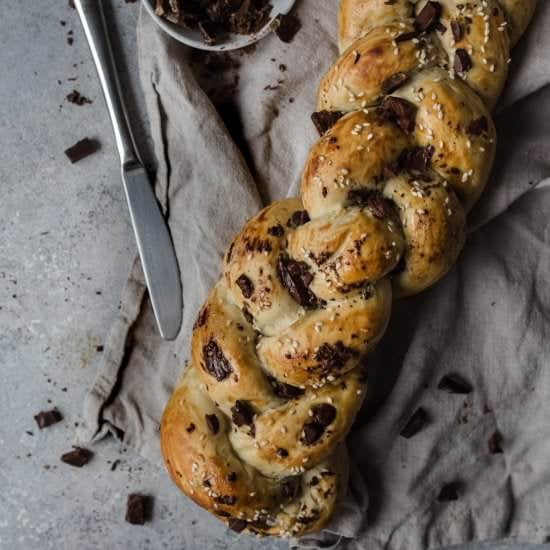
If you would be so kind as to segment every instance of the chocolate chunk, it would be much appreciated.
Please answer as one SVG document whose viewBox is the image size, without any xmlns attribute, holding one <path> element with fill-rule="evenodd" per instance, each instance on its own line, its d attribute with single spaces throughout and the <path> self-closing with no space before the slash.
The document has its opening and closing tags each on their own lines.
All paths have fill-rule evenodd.
<svg viewBox="0 0 550 550">
<path fill-rule="evenodd" d="M 442 9 L 440 3 L 433 1 L 429 1 L 415 18 L 415 26 L 418 31 L 423 32 L 428 32 L 434 29 L 438 23 L 440 18 Z"/>
<path fill-rule="evenodd" d="M 268 229 L 268 234 L 272 236 L 277 237 L 283 236 L 285 231 L 283 226 L 280 224 L 278 224 L 269 228 Z"/>
<path fill-rule="evenodd" d="M 287 221 L 287 226 L 292 228 L 296 228 L 309 222 L 310 218 L 308 212 L 304 210 L 300 211 L 295 211 Z"/>
<path fill-rule="evenodd" d="M 328 111 L 324 110 L 322 111 L 314 112 L 311 116 L 311 120 L 312 120 L 320 136 L 324 135 L 324 134 L 345 114 L 339 111 Z"/>
<path fill-rule="evenodd" d="M 279 447 L 276 451 L 276 455 L 281 458 L 285 458 L 288 457 L 289 454 L 287 450 Z"/>
<path fill-rule="evenodd" d="M 502 454 L 503 450 L 501 445 L 502 443 L 502 437 L 499 431 L 495 431 L 489 439 L 488 442 L 488 449 L 491 454 Z"/>
<path fill-rule="evenodd" d="M 221 25 L 215 22 L 211 21 L 202 21 L 198 23 L 198 27 L 201 33 L 203 40 L 205 44 L 212 45 L 219 41 L 224 35 L 224 31 Z"/>
<path fill-rule="evenodd" d="M 489 127 L 488 126 L 488 122 L 487 117 L 483 116 L 479 118 L 472 121 L 469 125 L 467 129 L 468 134 L 475 136 L 478 136 L 488 131 Z"/>
<path fill-rule="evenodd" d="M 142 525 L 145 523 L 146 519 L 148 504 L 148 497 L 137 494 L 130 494 L 127 498 L 127 505 L 125 519 L 128 523 L 136 525 Z"/>
<path fill-rule="evenodd" d="M 312 308 L 318 306 L 318 301 L 316 296 L 309 288 L 313 278 L 306 263 L 293 260 L 283 255 L 278 257 L 277 266 L 277 275 L 282 285 L 296 302 L 306 308 Z"/>
<path fill-rule="evenodd" d="M 245 306 L 242 311 L 243 315 L 248 323 L 251 324 L 253 324 L 254 319 L 252 315 Z"/>
<path fill-rule="evenodd" d="M 237 480 L 237 476 L 236 472 L 231 472 L 227 474 L 226 479 L 228 482 L 232 483 L 236 481 Z"/>
<path fill-rule="evenodd" d="M 443 34 L 446 32 L 447 28 L 439 21 L 436 25 L 435 28 L 439 33 Z"/>
<path fill-rule="evenodd" d="M 196 329 L 201 327 L 205 325 L 208 317 L 208 307 L 204 306 L 199 313 L 199 314 L 194 324 L 193 328 Z"/>
<path fill-rule="evenodd" d="M 325 426 L 315 421 L 311 421 L 304 424 L 303 431 L 300 441 L 306 445 L 311 445 L 318 441 L 322 436 L 325 430 Z"/>
<path fill-rule="evenodd" d="M 313 487 L 318 485 L 320 481 L 318 477 L 314 476 L 313 476 L 309 484 L 312 488 Z"/>
<path fill-rule="evenodd" d="M 51 426 L 51 425 L 61 421 L 63 418 L 60 412 L 56 409 L 46 411 L 42 411 L 35 415 L 34 418 L 39 428 L 42 429 Z"/>
<path fill-rule="evenodd" d="M 247 525 L 247 521 L 243 519 L 234 518 L 230 518 L 228 522 L 228 525 L 230 529 L 238 533 L 242 532 L 246 527 Z"/>
<path fill-rule="evenodd" d="M 194 423 L 191 423 L 187 426 L 186 431 L 189 433 L 193 433 L 195 431 L 196 427 Z"/>
<path fill-rule="evenodd" d="M 388 217 L 392 214 L 393 210 L 391 206 L 389 201 L 383 197 L 373 194 L 369 199 L 366 206 L 375 218 L 382 220 Z"/>
<path fill-rule="evenodd" d="M 254 411 L 250 404 L 245 401 L 241 400 L 237 400 L 235 404 L 231 409 L 232 417 L 233 422 L 239 427 L 246 425 L 253 425 Z"/>
<path fill-rule="evenodd" d="M 451 29 L 454 40 L 457 42 L 461 41 L 464 35 L 464 33 L 462 25 L 458 20 L 455 20 L 451 21 Z"/>
<path fill-rule="evenodd" d="M 448 393 L 457 394 L 469 394 L 472 390 L 471 384 L 458 375 L 454 374 L 450 374 L 442 377 L 437 387 L 439 389 Z"/>
<path fill-rule="evenodd" d="M 336 416 L 336 411 L 335 407 L 329 404 L 321 404 L 315 405 L 312 409 L 313 415 L 313 419 L 320 424 L 325 427 L 331 424 L 334 420 Z"/>
<path fill-rule="evenodd" d="M 91 155 L 99 150 L 99 144 L 96 140 L 92 140 L 88 138 L 84 138 L 66 150 L 65 151 L 66 156 L 69 158 L 70 162 L 74 164 Z"/>
<path fill-rule="evenodd" d="M 272 9 L 272 5 L 264 0 L 263 2 L 248 0 L 239 1 L 240 7 L 229 17 L 229 27 L 231 31 L 240 34 L 251 34 L 259 31 L 267 22 L 269 14 Z M 233 4 L 236 0 L 231 0 Z"/>
<path fill-rule="evenodd" d="M 341 369 L 349 359 L 357 355 L 357 352 L 343 345 L 342 342 L 338 341 L 333 345 L 326 343 L 321 345 L 315 354 L 315 360 L 318 361 L 318 368 L 323 372 L 329 372 Z"/>
<path fill-rule="evenodd" d="M 454 64 L 454 68 L 457 73 L 464 73 L 470 70 L 473 65 L 470 57 L 468 53 L 465 49 L 460 48 L 456 50 L 455 55 Z"/>
<path fill-rule="evenodd" d="M 292 42 L 295 36 L 301 27 L 301 22 L 296 16 L 289 14 L 279 14 L 271 24 L 272 28 L 281 41 L 288 43 Z"/>
<path fill-rule="evenodd" d="M 419 407 L 411 417 L 405 426 L 400 433 L 401 436 L 408 439 L 411 438 L 421 431 L 427 424 L 429 420 L 428 414 L 426 412 L 422 407 Z"/>
<path fill-rule="evenodd" d="M 411 103 L 406 100 L 392 96 L 389 96 L 383 99 L 381 113 L 384 118 L 394 123 L 402 130 L 406 133 L 412 133 L 415 127 L 416 111 L 416 107 Z"/>
<path fill-rule="evenodd" d="M 268 375 L 267 377 L 270 383 L 273 388 L 275 394 L 279 397 L 286 399 L 292 399 L 301 396 L 305 392 L 301 388 L 288 384 L 279 381 L 273 377 Z"/>
<path fill-rule="evenodd" d="M 205 417 L 206 422 L 208 427 L 212 433 L 214 435 L 215 435 L 219 432 L 219 428 L 220 426 L 218 417 L 214 414 L 206 414 Z"/>
<path fill-rule="evenodd" d="M 433 146 L 428 146 L 426 147 L 415 147 L 404 150 L 400 155 L 398 162 L 401 169 L 416 174 L 418 173 L 422 174 L 426 172 L 430 166 L 432 155 L 433 157 L 434 150 Z"/>
<path fill-rule="evenodd" d="M 68 101 L 79 106 L 82 106 L 86 104 L 91 104 L 92 102 L 90 99 L 80 94 L 77 90 L 74 90 L 66 96 L 67 101 Z"/>
<path fill-rule="evenodd" d="M 240 289 L 244 298 L 249 299 L 252 295 L 254 291 L 254 285 L 250 278 L 244 274 L 241 274 L 236 281 L 236 283 Z"/>
<path fill-rule="evenodd" d="M 61 461 L 72 466 L 81 467 L 88 463 L 93 457 L 93 453 L 89 450 L 78 446 L 74 446 L 73 450 L 62 455 L 61 457 Z"/>
<path fill-rule="evenodd" d="M 403 85 L 408 79 L 408 75 L 402 72 L 398 72 L 389 77 L 383 81 L 381 89 L 383 94 L 387 95 L 392 93 Z"/>
<path fill-rule="evenodd" d="M 231 506 L 235 504 L 237 500 L 235 496 L 229 495 L 219 495 L 214 498 L 215 501 L 220 504 L 227 505 Z"/>
<path fill-rule="evenodd" d="M 203 367 L 207 373 L 214 377 L 217 381 L 221 381 L 228 377 L 233 371 L 232 366 L 222 352 L 218 345 L 214 340 L 210 340 L 203 348 Z"/>
<path fill-rule="evenodd" d="M 461 484 L 457 482 L 452 482 L 445 485 L 441 490 L 437 498 L 438 501 L 442 502 L 455 501 L 459 499 L 461 487 Z"/>
<path fill-rule="evenodd" d="M 406 32 L 399 35 L 395 38 L 395 42 L 398 43 L 412 40 L 418 36 L 418 31 L 414 31 Z"/>
</svg>

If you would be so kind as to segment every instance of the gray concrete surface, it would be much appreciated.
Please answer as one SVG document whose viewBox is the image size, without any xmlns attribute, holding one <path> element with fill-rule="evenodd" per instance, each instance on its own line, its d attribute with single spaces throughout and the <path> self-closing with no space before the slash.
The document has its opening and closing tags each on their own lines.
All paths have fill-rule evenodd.
<svg viewBox="0 0 550 550">
<path fill-rule="evenodd" d="M 71 448 L 84 394 L 93 381 L 101 345 L 116 314 L 120 292 L 135 248 L 122 193 L 112 135 L 93 67 L 74 11 L 62 0 L 11 2 L 0 21 L 0 424 L 0 549 L 184 549 L 251 548 L 273 549 L 287 547 L 282 543 L 238 537 L 179 495 L 161 468 L 151 465 L 113 441 L 105 441 L 94 448 L 95 458 L 86 468 L 76 469 L 61 463 L 58 456 Z M 134 90 L 131 105 L 141 105 L 136 74 L 134 32 L 138 4 L 113 0 L 112 24 L 117 30 L 118 49 L 123 75 L 131 75 L 126 90 Z M 154 495 L 153 519 L 143 527 L 124 523 L 125 496 L 132 491 Z M 73 166 L 68 162 L 62 151 L 86 135 L 102 143 L 101 152 Z M 62 411 L 65 421 L 42 431 L 38 430 L 32 415 L 55 404 Z M 93 100 L 91 105 L 77 106 L 67 103 L 65 95 L 75 89 Z M 147 152 L 147 129 L 140 116 L 133 116 L 139 140 Z M 73 31 L 74 45 L 67 44 L 68 32 Z M 121 460 L 115 472 L 109 468 L 116 459 Z"/>
</svg>

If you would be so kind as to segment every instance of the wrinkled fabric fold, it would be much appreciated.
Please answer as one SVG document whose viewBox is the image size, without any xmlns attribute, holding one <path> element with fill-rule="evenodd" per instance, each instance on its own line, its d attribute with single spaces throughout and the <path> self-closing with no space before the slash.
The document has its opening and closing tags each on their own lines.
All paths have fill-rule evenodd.
<svg viewBox="0 0 550 550">
<path fill-rule="evenodd" d="M 291 543 L 291 547 L 416 550 L 463 542 L 509 536 L 540 543 L 550 534 L 550 423 L 550 282 L 550 215 L 550 120 L 550 66 L 547 59 L 550 48 L 550 4 L 541 1 L 533 24 L 513 54 L 510 79 L 495 116 L 499 139 L 497 159 L 488 187 L 469 219 L 469 240 L 456 266 L 441 282 L 419 296 L 396 302 L 387 334 L 369 360 L 370 377 L 367 401 L 347 442 L 353 462 L 349 489 L 341 509 L 323 532 Z M 164 405 L 187 360 L 190 333 L 197 311 L 220 274 L 223 251 L 244 222 L 267 202 L 298 193 L 299 177 L 309 150 L 317 137 L 310 119 L 319 80 L 336 56 L 336 1 L 301 0 L 296 7 L 303 26 L 292 44 L 283 44 L 272 35 L 251 51 L 232 54 L 235 65 L 227 76 L 239 83 L 231 98 L 223 100 L 238 121 L 239 149 L 211 100 L 220 91 L 222 75 L 205 76 L 191 51 L 164 35 L 142 10 L 138 27 L 140 74 L 157 164 L 155 191 L 165 212 L 181 270 L 184 305 L 183 326 L 175 342 L 163 342 L 158 335 L 138 258 L 134 259 L 122 297 L 120 311 L 112 326 L 95 382 L 85 401 L 79 440 L 97 440 L 110 433 L 161 467 L 158 427 Z M 474 389 L 469 395 L 451 395 L 436 389 L 441 376 L 455 372 L 471 382 Z M 426 428 L 410 440 L 399 436 L 401 428 L 418 406 L 427 410 L 430 420 Z M 460 486 L 458 501 L 444 502 L 437 500 L 442 488 L 452 481 Z M 497 431 L 501 434 L 503 453 L 490 454 L 487 440 Z"/>
</svg>

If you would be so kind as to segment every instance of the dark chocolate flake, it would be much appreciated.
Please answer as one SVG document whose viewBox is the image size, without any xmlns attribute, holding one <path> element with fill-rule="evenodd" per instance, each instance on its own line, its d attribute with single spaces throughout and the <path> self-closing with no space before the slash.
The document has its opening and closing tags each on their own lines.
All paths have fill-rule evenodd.
<svg viewBox="0 0 550 550">
<path fill-rule="evenodd" d="M 218 417 L 214 414 L 206 414 L 205 417 L 206 423 L 209 429 L 212 433 L 214 435 L 218 434 L 220 425 Z"/>
<path fill-rule="evenodd" d="M 427 424 L 429 420 L 428 414 L 426 412 L 422 407 L 419 407 L 411 417 L 405 426 L 400 433 L 401 436 L 408 439 L 411 438 L 421 431 Z"/>
<path fill-rule="evenodd" d="M 254 285 L 250 278 L 246 274 L 242 274 L 237 278 L 236 283 L 239 287 L 244 298 L 249 299 L 254 292 Z"/>
<path fill-rule="evenodd" d="M 60 412 L 56 409 L 46 411 L 42 411 L 35 415 L 34 418 L 39 428 L 42 429 L 51 426 L 51 425 L 61 421 L 63 418 Z"/>
<path fill-rule="evenodd" d="M 327 343 L 321 345 L 315 354 L 315 359 L 318 363 L 318 368 L 323 372 L 330 372 L 342 369 L 348 360 L 357 355 L 355 351 L 343 345 L 342 342 L 339 341 L 332 345 Z"/>
<path fill-rule="evenodd" d="M 315 421 L 311 421 L 304 424 L 303 431 L 300 441 L 306 445 L 311 445 L 318 441 L 322 436 L 325 430 L 325 426 Z"/>
<path fill-rule="evenodd" d="M 471 384 L 457 374 L 450 374 L 442 377 L 437 387 L 439 389 L 448 393 L 457 394 L 469 394 L 472 390 Z"/>
<path fill-rule="evenodd" d="M 268 233 L 270 236 L 279 237 L 283 236 L 285 231 L 283 226 L 280 224 L 278 224 L 268 228 Z"/>
<path fill-rule="evenodd" d="M 301 388 L 288 384 L 279 381 L 273 377 L 268 375 L 267 377 L 270 383 L 273 388 L 275 394 L 279 397 L 286 399 L 293 399 L 302 395 L 305 392 Z"/>
<path fill-rule="evenodd" d="M 77 467 L 81 467 L 88 463 L 93 457 L 93 453 L 89 450 L 78 446 L 74 446 L 73 450 L 62 455 L 61 457 L 61 461 L 72 466 Z"/>
<path fill-rule="evenodd" d="M 392 93 L 402 86 L 408 79 L 408 75 L 403 72 L 398 72 L 389 77 L 383 81 L 381 89 L 383 94 L 387 95 Z"/>
<path fill-rule="evenodd" d="M 415 19 L 415 26 L 418 31 L 423 32 L 428 32 L 434 29 L 437 25 L 441 16 L 442 9 L 440 3 L 430 0 L 418 14 Z"/>
<path fill-rule="evenodd" d="M 232 366 L 222 352 L 218 345 L 214 340 L 210 340 L 203 348 L 203 366 L 207 373 L 214 377 L 217 381 L 221 381 L 227 378 L 233 371 Z"/>
<path fill-rule="evenodd" d="M 315 112 L 310 116 L 320 136 L 324 135 L 324 134 L 345 114 L 339 111 L 328 111 L 324 110 L 324 111 Z"/>
<path fill-rule="evenodd" d="M 454 63 L 454 68 L 457 73 L 464 73 L 470 70 L 473 65 L 470 57 L 467 51 L 462 48 L 456 49 Z"/>
<path fill-rule="evenodd" d="M 316 296 L 309 288 L 313 278 L 306 263 L 293 260 L 283 255 L 278 257 L 277 266 L 277 275 L 282 285 L 296 302 L 306 308 L 314 308 L 319 304 Z"/>
<path fill-rule="evenodd" d="M 276 451 L 276 455 L 280 458 L 284 458 L 288 457 L 289 454 L 287 450 L 279 447 Z"/>
<path fill-rule="evenodd" d="M 399 35 L 395 38 L 395 42 L 398 43 L 412 40 L 418 36 L 418 31 L 414 30 L 415 31 L 411 31 L 403 33 Z"/>
<path fill-rule="evenodd" d="M 400 129 L 406 133 L 412 133 L 415 127 L 416 113 L 416 107 L 408 101 L 394 96 L 389 96 L 383 99 L 381 113 L 383 117 L 397 125 Z"/>
<path fill-rule="evenodd" d="M 312 407 L 313 419 L 320 424 L 325 427 L 329 425 L 333 422 L 336 417 L 336 408 L 329 404 L 320 404 Z"/>
<path fill-rule="evenodd" d="M 246 425 L 252 425 L 254 416 L 254 411 L 250 404 L 245 401 L 241 400 L 237 400 L 235 404 L 231 409 L 232 417 L 233 422 L 239 427 Z"/>
<path fill-rule="evenodd" d="M 238 533 L 242 532 L 246 527 L 247 525 L 247 521 L 243 519 L 234 518 L 230 518 L 228 521 L 228 525 L 230 529 Z"/>
<path fill-rule="evenodd" d="M 84 138 L 72 146 L 65 150 L 65 154 L 73 164 L 91 155 L 99 150 L 99 143 L 95 140 Z"/>
<path fill-rule="evenodd" d="M 310 218 L 308 212 L 304 210 L 300 210 L 302 211 L 297 211 L 293 213 L 287 222 L 287 226 L 292 228 L 296 228 L 309 222 Z"/>
<path fill-rule="evenodd" d="M 196 427 L 194 423 L 191 423 L 187 426 L 186 431 L 189 433 L 193 433 L 195 431 Z"/>
<path fill-rule="evenodd" d="M 149 506 L 149 498 L 143 495 L 135 494 L 129 494 L 127 500 L 127 505 L 125 519 L 128 523 L 136 525 L 142 525 L 146 522 L 147 509 Z"/>
<path fill-rule="evenodd" d="M 452 20 L 451 23 L 451 31 L 454 39 L 456 43 L 457 42 L 461 41 L 464 35 L 464 33 L 462 25 L 458 20 Z"/>
<path fill-rule="evenodd" d="M 468 134 L 475 136 L 481 135 L 489 130 L 487 117 L 483 116 L 479 118 L 472 121 L 469 125 L 467 129 Z"/>
<path fill-rule="evenodd" d="M 301 27 L 301 22 L 297 17 L 291 14 L 279 14 L 272 23 L 271 26 L 280 40 L 290 44 Z"/>
</svg>

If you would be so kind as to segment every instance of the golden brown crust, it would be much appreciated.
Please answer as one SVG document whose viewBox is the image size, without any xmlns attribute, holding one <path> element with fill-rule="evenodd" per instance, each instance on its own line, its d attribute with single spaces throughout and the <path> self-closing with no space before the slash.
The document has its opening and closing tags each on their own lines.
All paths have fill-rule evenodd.
<svg viewBox="0 0 550 550">
<path fill-rule="evenodd" d="M 485 187 L 494 158 L 496 134 L 490 112 L 506 79 L 510 44 L 518 40 L 534 10 L 535 0 L 442 0 L 438 2 L 398 0 L 341 0 L 339 15 L 341 56 L 321 81 L 317 106 L 332 125 L 311 149 L 301 179 L 301 198 L 277 201 L 253 217 L 236 236 L 225 255 L 223 275 L 199 313 L 192 335 L 190 363 L 165 409 L 161 425 L 161 448 L 171 478 L 187 495 L 237 531 L 280 536 L 298 536 L 323 528 L 346 491 L 348 460 L 343 442 L 366 395 L 366 358 L 386 330 L 393 297 L 411 295 L 436 283 L 453 266 L 465 241 L 466 216 Z"/>
</svg>

